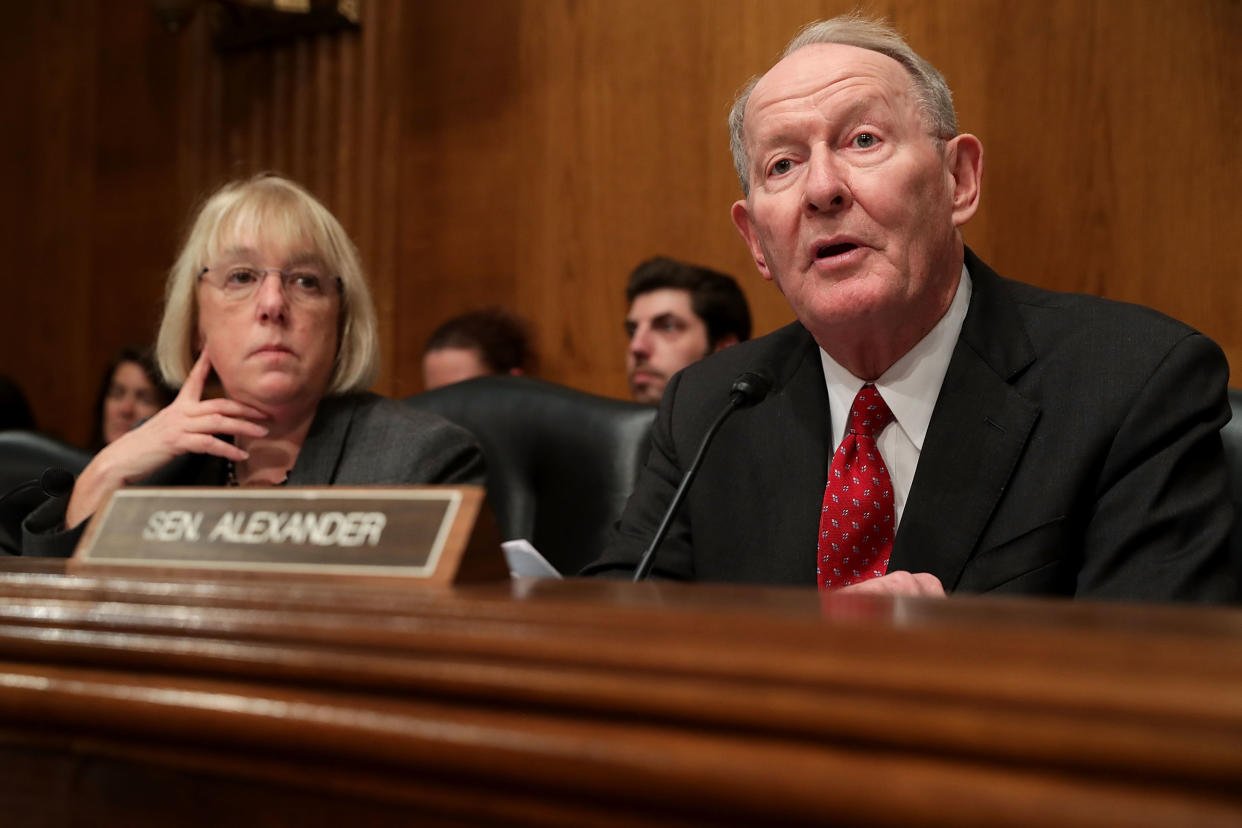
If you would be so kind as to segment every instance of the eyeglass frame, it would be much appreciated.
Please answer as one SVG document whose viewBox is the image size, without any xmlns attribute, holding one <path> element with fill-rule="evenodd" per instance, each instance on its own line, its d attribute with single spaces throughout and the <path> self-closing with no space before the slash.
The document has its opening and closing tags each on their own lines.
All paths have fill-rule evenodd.
<svg viewBox="0 0 1242 828">
<path fill-rule="evenodd" d="M 290 292 L 288 279 L 296 275 L 306 275 L 306 271 L 292 270 L 277 268 L 262 268 L 245 265 L 231 265 L 224 268 L 212 268 L 206 265 L 197 273 L 196 281 L 201 282 L 206 274 L 214 270 L 218 272 L 222 271 L 226 273 L 232 269 L 253 271 L 259 276 L 251 293 L 236 299 L 241 300 L 253 298 L 258 293 L 268 274 L 275 273 L 280 277 L 282 292 L 292 300 L 296 301 L 294 293 Z M 335 284 L 337 295 L 343 302 L 345 294 L 343 280 L 339 275 L 334 277 L 326 277 L 328 281 Z M 208 284 L 222 292 L 226 292 L 226 288 L 209 280 Z"/>
</svg>

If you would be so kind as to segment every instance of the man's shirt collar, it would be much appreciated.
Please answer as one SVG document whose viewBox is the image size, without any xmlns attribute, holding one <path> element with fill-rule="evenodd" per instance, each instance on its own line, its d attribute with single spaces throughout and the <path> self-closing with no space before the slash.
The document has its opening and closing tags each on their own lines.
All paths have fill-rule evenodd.
<svg viewBox="0 0 1242 828">
<path fill-rule="evenodd" d="M 917 450 L 921 451 L 933 411 L 970 303 L 972 285 L 968 271 L 963 265 L 957 289 L 949 308 L 929 333 L 888 369 L 874 384 L 893 413 L 896 422 Z M 842 441 L 850 407 L 858 391 L 865 383 L 835 361 L 827 352 L 819 348 L 830 404 L 833 449 Z"/>
</svg>

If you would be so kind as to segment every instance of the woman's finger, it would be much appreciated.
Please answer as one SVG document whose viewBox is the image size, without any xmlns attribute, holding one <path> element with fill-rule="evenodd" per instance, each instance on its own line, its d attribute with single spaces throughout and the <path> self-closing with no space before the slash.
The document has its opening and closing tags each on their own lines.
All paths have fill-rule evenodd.
<svg viewBox="0 0 1242 828">
<path fill-rule="evenodd" d="M 198 358 L 188 374 L 178 396 L 178 400 L 201 401 L 206 379 L 211 369 L 211 363 L 206 346 L 204 346 Z"/>
<path fill-rule="evenodd" d="M 188 418 L 184 426 L 186 431 L 196 433 L 241 435 L 255 437 L 262 437 L 268 434 L 268 428 L 245 418 L 228 416 L 224 414 L 213 412 L 207 412 Z"/>
<path fill-rule="evenodd" d="M 269 419 L 269 415 L 259 409 L 245 403 L 222 397 L 202 401 L 192 410 L 194 415 L 206 413 L 217 413 L 229 416 L 245 418 L 254 421 L 260 421 Z"/>
<path fill-rule="evenodd" d="M 249 453 L 233 444 L 204 433 L 186 433 L 182 438 L 180 447 L 186 452 L 214 455 L 238 462 L 244 461 L 249 457 Z"/>
</svg>

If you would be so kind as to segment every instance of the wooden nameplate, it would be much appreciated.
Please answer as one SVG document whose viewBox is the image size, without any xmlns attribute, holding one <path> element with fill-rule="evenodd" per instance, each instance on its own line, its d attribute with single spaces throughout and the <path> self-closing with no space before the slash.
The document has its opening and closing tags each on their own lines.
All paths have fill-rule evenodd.
<svg viewBox="0 0 1242 828">
<path fill-rule="evenodd" d="M 236 576 L 252 578 L 355 580 L 416 583 L 443 586 L 470 581 L 507 579 L 508 575 L 496 528 L 481 486 L 357 487 L 334 486 L 249 489 L 212 487 L 130 488 L 118 490 L 91 522 L 67 567 L 69 574 L 145 576 Z"/>
</svg>

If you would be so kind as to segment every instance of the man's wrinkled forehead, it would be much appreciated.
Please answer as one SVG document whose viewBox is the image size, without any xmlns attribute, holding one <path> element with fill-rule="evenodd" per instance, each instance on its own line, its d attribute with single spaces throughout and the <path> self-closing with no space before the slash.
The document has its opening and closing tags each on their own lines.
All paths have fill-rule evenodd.
<svg viewBox="0 0 1242 828">
<path fill-rule="evenodd" d="M 843 44 L 812 44 L 801 48 L 781 60 L 759 79 L 751 93 L 746 105 L 745 120 L 748 142 L 766 111 L 787 105 L 818 104 L 833 93 L 866 86 L 887 93 L 895 99 L 915 99 L 912 78 L 901 64 L 886 55 L 870 50 Z"/>
</svg>

